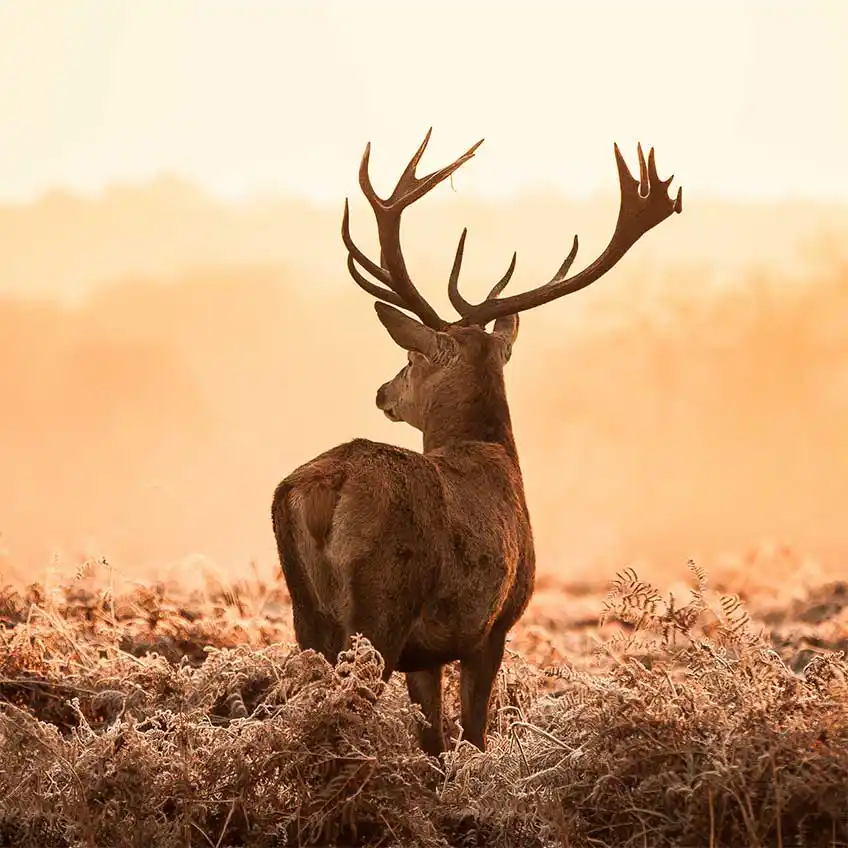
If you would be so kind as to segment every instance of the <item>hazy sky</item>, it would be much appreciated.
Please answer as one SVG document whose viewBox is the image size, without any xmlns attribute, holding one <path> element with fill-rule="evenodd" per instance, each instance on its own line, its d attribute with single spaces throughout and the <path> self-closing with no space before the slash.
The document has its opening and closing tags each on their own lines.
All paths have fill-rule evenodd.
<svg viewBox="0 0 848 848">
<path fill-rule="evenodd" d="M 755 198 L 794 195 L 848 200 L 848 2 L 844 0 L 691 2 L 647 0 L 424 2 L 238 0 L 0 0 L 0 198 L 29 199 L 58 184 L 89 193 L 112 181 L 141 181 L 166 171 L 192 178 L 214 193 L 230 196 L 282 190 L 336 202 L 356 188 L 356 170 L 365 141 L 372 140 L 375 183 L 383 191 L 431 124 L 435 128 L 425 167 L 452 158 L 483 135 L 487 143 L 455 179 L 456 189 L 496 195 L 522 188 L 553 187 L 577 193 L 616 188 L 611 145 L 616 140 L 633 165 L 636 141 L 656 145 L 661 176 L 674 171 L 689 193 Z"/>
</svg>

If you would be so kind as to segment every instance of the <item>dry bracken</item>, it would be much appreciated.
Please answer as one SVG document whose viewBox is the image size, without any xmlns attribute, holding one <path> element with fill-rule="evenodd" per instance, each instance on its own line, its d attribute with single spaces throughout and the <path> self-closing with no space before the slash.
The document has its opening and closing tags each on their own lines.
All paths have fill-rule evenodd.
<svg viewBox="0 0 848 848">
<path fill-rule="evenodd" d="M 848 842 L 848 666 L 839 647 L 847 637 L 839 604 L 821 627 L 830 640 L 810 656 L 809 641 L 789 643 L 734 598 L 709 592 L 706 573 L 691 563 L 695 586 L 686 604 L 662 595 L 630 569 L 618 575 L 607 598 L 596 598 L 603 628 L 585 628 L 584 651 L 561 651 L 551 629 L 544 648 L 532 605 L 499 671 L 490 708 L 490 743 L 485 753 L 461 739 L 457 673 L 449 667 L 445 690 L 451 748 L 437 762 L 420 751 L 417 739 L 424 717 L 397 677 L 383 681 L 383 659 L 366 638 L 357 637 L 332 666 L 322 655 L 293 644 L 287 597 L 281 586 L 216 586 L 201 595 L 181 595 L 176 587 L 151 587 L 116 596 L 84 576 L 50 595 L 40 586 L 0 593 L 0 844 L 27 846 L 156 846 L 387 845 L 442 846 L 842 845 Z M 845 593 L 838 583 L 812 591 L 808 608 Z M 546 591 L 561 599 L 563 627 L 568 625 L 568 589 L 549 585 Z M 790 612 L 802 623 L 806 611 L 798 603 Z"/>
</svg>

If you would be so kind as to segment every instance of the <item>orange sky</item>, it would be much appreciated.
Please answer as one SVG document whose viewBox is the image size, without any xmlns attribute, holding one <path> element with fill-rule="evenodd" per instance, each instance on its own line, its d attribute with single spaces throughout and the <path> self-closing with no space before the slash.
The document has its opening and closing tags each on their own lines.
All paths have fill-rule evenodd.
<svg viewBox="0 0 848 848">
<path fill-rule="evenodd" d="M 0 199 L 28 199 L 57 184 L 88 192 L 112 181 L 142 181 L 165 170 L 191 178 L 213 192 L 229 196 L 281 190 L 335 203 L 356 189 L 356 165 L 366 140 L 374 143 L 373 170 L 378 186 L 388 181 L 431 124 L 435 127 L 429 162 L 453 156 L 483 135 L 488 140 L 476 161 L 456 176 L 457 189 L 496 195 L 528 187 L 553 187 L 577 193 L 616 189 L 611 144 L 617 140 L 633 164 L 637 139 L 657 147 L 661 175 L 675 171 L 690 197 L 706 194 L 750 198 L 793 195 L 848 200 L 848 167 L 840 160 L 848 146 L 848 4 L 845 0 L 684 3 L 653 0 L 576 2 L 378 2 L 167 0 L 121 3 L 110 0 L 5 0 L 0 6 Z"/>
</svg>

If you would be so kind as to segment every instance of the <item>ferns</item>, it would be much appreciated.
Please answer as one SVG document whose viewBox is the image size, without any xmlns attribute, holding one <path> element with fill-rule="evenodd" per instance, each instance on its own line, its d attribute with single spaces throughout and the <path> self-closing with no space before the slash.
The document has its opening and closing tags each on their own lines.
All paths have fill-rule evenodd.
<svg viewBox="0 0 848 848">
<path fill-rule="evenodd" d="M 358 638 L 333 666 L 314 652 L 295 648 L 288 625 L 255 613 L 265 592 L 210 591 L 206 609 L 169 597 L 165 590 L 136 590 L 127 597 L 66 586 L 49 602 L 36 586 L 22 594 L 0 591 L 0 729 L 0 843 L 51 848 L 70 844 L 251 846 L 349 844 L 530 846 L 769 845 L 816 844 L 822 832 L 836 845 L 848 842 L 845 787 L 848 783 L 848 665 L 842 652 L 818 653 L 800 673 L 793 672 L 735 595 L 712 593 L 702 567 L 688 563 L 693 584 L 684 604 L 641 579 L 631 567 L 616 575 L 600 607 L 602 627 L 592 653 L 589 631 L 579 641 L 533 624 L 533 608 L 514 634 L 529 656 L 508 649 L 491 704 L 489 747 L 485 754 L 463 742 L 437 762 L 422 755 L 416 737 L 423 715 L 409 703 L 402 678 L 382 682 L 382 659 L 366 639 Z M 457 714 L 460 697 L 456 666 L 445 672 L 446 712 Z"/>
<path fill-rule="evenodd" d="M 616 634 L 597 649 L 611 654 L 630 653 L 654 654 L 659 651 L 676 651 L 678 637 L 683 637 L 686 644 L 696 641 L 724 648 L 744 651 L 754 644 L 758 638 L 749 631 L 750 617 L 737 595 L 719 595 L 716 604 L 710 604 L 707 594 L 707 575 L 703 568 L 690 559 L 687 564 L 697 583 L 690 591 L 690 600 L 680 607 L 671 592 L 665 602 L 653 585 L 639 579 L 633 568 L 628 568 L 617 574 L 603 603 L 603 610 L 600 620 L 601 627 L 613 618 L 633 626 L 630 635 Z M 642 638 L 642 634 L 656 634 L 659 638 L 646 641 Z"/>
</svg>

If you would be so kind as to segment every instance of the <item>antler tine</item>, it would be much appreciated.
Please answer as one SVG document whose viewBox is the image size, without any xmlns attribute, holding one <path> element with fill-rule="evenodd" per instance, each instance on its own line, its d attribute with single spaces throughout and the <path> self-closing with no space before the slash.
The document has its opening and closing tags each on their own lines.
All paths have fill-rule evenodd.
<svg viewBox="0 0 848 848">
<path fill-rule="evenodd" d="M 463 317 L 459 324 L 483 326 L 495 318 L 528 310 L 586 287 L 610 270 L 643 235 L 672 214 L 682 212 L 682 186 L 673 200 L 666 192 L 674 175 L 665 180 L 659 179 L 652 147 L 646 163 L 640 143 L 637 149 L 641 179 L 636 180 L 631 173 L 616 143 L 614 149 L 621 191 L 619 214 L 612 238 L 600 256 L 582 271 L 568 279 L 567 274 L 577 254 L 579 238 L 575 235 L 571 251 L 556 274 L 549 282 L 529 291 L 499 299 L 491 295 L 479 304 L 473 305 L 464 300 L 456 291 L 451 298 L 453 305 L 461 304 Z"/>
<path fill-rule="evenodd" d="M 391 278 L 385 268 L 375 263 L 356 246 L 350 234 L 349 223 L 350 219 L 348 198 L 345 199 L 342 226 L 342 239 L 349 252 L 349 260 L 355 260 L 374 276 L 387 286 L 391 285 Z M 386 292 L 382 288 L 369 283 L 370 288 L 365 289 L 374 294 L 372 289 L 377 288 L 382 292 L 390 294 L 393 292 Z M 359 279 L 355 278 L 359 283 L 361 275 Z M 381 252 L 381 263 L 383 257 Z"/>
<path fill-rule="evenodd" d="M 346 201 L 341 235 L 349 253 L 348 269 L 353 269 L 353 259 L 386 287 L 368 281 L 359 273 L 350 272 L 357 284 L 376 297 L 413 312 L 427 325 L 435 329 L 443 329 L 449 324 L 441 318 L 417 290 L 408 273 L 400 244 L 400 224 L 403 210 L 430 191 L 472 157 L 483 140 L 479 141 L 452 163 L 423 177 L 416 177 L 415 170 L 426 148 L 432 132 L 431 128 L 403 171 L 391 195 L 385 199 L 377 196 L 369 176 L 370 142 L 366 145 L 359 168 L 359 184 L 374 213 L 378 229 L 381 259 L 379 265 L 366 257 L 350 238 L 348 205 Z"/>
<path fill-rule="evenodd" d="M 485 139 L 480 139 L 463 154 L 451 163 L 423 177 L 416 177 L 415 170 L 426 148 L 433 131 L 430 127 L 423 141 L 406 166 L 389 198 L 384 200 L 377 195 L 370 180 L 369 170 L 370 156 L 370 141 L 366 146 L 360 165 L 359 176 L 360 187 L 372 206 L 377 206 L 382 211 L 400 211 L 413 203 L 453 173 L 474 155 Z"/>
<path fill-rule="evenodd" d="M 386 269 L 375 263 L 356 246 L 351 237 L 349 227 L 349 204 L 346 197 L 343 215 L 342 228 L 342 238 L 345 245 L 348 249 L 347 267 L 351 276 L 360 287 L 373 296 L 400 308 L 407 308 L 404 300 L 393 289 L 385 287 L 391 285 L 391 278 Z M 364 277 L 357 268 L 355 262 L 359 263 L 370 273 L 386 285 L 378 285 Z"/>
<path fill-rule="evenodd" d="M 356 267 L 353 256 L 348 254 L 347 265 L 350 274 L 357 284 L 367 292 L 377 298 L 400 308 L 407 308 L 405 303 L 402 298 L 393 291 L 382 287 L 365 278 Z"/>
<path fill-rule="evenodd" d="M 474 309 L 474 305 L 468 302 L 459 292 L 458 283 L 461 266 L 464 254 L 464 247 L 468 228 L 464 228 L 460 238 L 450 276 L 448 287 L 448 294 L 451 303 L 460 315 L 464 316 Z M 516 267 L 517 253 L 514 251 L 509 267 L 503 276 L 492 288 L 484 300 L 486 301 L 496 298 L 504 289 L 510 281 Z"/>
</svg>

